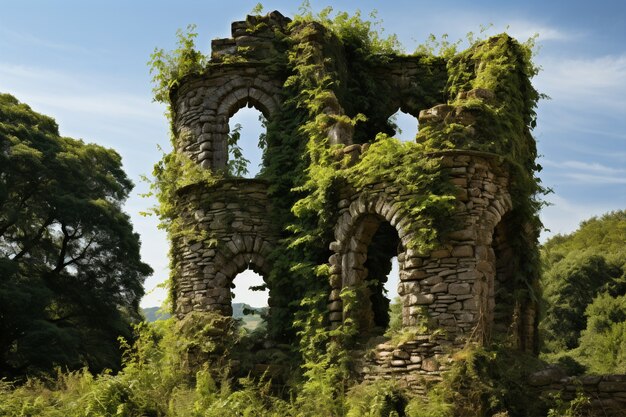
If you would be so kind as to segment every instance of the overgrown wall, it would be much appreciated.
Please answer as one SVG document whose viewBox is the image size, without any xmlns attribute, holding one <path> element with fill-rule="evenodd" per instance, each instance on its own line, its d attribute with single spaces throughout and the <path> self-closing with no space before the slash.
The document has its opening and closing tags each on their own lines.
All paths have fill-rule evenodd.
<svg viewBox="0 0 626 417">
<path fill-rule="evenodd" d="M 174 272 L 173 297 L 178 317 L 203 310 L 230 316 L 231 285 L 236 274 L 249 267 L 262 274 L 270 292 L 269 335 L 294 344 L 296 316 L 302 313 L 299 304 L 309 294 L 322 292 L 327 300 L 326 327 L 357 332 L 346 347 L 353 350 L 354 368 L 363 379 L 397 377 L 415 385 L 421 376 L 437 377 L 448 366 L 452 352 L 470 343 L 486 344 L 497 341 L 528 352 L 536 350 L 536 254 L 538 222 L 536 215 L 535 148 L 529 128 L 537 95 L 528 82 L 528 65 L 521 46 L 503 34 L 452 58 L 386 53 L 365 55 L 368 49 L 316 22 L 291 22 L 275 11 L 265 17 L 249 16 L 245 22 L 233 22 L 231 39 L 213 40 L 211 60 L 202 71 L 186 75 L 170 92 L 176 151 L 211 173 L 211 180 L 179 189 L 175 203 L 179 217 L 173 245 Z M 236 179 L 227 173 L 229 118 L 245 105 L 257 107 L 268 120 L 263 170 L 257 179 Z M 401 342 L 382 337 L 390 318 L 386 312 L 389 301 L 382 291 L 390 259 L 396 255 L 400 265 L 399 295 L 402 303 Z M 385 135 L 395 131 L 388 118 L 399 108 L 419 118 L 420 130 L 415 143 L 405 145 Z"/>
</svg>

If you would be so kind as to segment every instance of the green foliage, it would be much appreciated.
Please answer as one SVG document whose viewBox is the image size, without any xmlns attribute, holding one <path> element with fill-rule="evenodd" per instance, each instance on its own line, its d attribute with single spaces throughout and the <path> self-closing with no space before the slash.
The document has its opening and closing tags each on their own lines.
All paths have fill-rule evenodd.
<svg viewBox="0 0 626 417">
<path fill-rule="evenodd" d="M 400 388 L 396 382 L 392 381 L 381 380 L 373 383 L 365 383 L 355 386 L 349 391 L 347 404 L 349 408 L 345 417 L 397 417 L 404 416 L 407 403 L 404 390 Z"/>
<path fill-rule="evenodd" d="M 450 371 L 445 375 L 443 384 L 438 388 L 448 392 L 444 395 L 450 404 L 454 405 L 455 415 L 482 416 L 490 416 L 499 413 L 507 413 L 511 416 L 537 416 L 545 414 L 545 404 L 537 400 L 535 392 L 522 382 L 527 380 L 529 373 L 541 369 L 542 365 L 535 357 L 506 349 L 496 347 L 490 350 L 482 348 L 474 348 L 459 352 L 455 357 L 455 362 Z"/>
<path fill-rule="evenodd" d="M 242 127 L 241 124 L 236 124 L 229 134 L 227 142 L 229 151 L 229 158 L 227 166 L 227 171 L 229 175 L 237 176 L 238 177 L 245 176 L 249 171 L 247 167 L 250 161 L 244 158 L 242 148 L 237 144 L 241 136 L 241 131 Z"/>
<path fill-rule="evenodd" d="M 402 327 L 402 305 L 401 301 L 399 297 L 395 297 L 390 304 L 389 309 L 389 323 L 387 331 L 384 335 L 389 336 L 400 331 Z"/>
<path fill-rule="evenodd" d="M 618 211 L 582 222 L 579 229 L 570 235 L 557 235 L 546 242 L 542 249 L 544 292 L 545 302 L 543 319 L 539 325 L 545 339 L 544 350 L 548 358 L 557 359 L 565 355 L 588 366 L 590 371 L 597 372 L 608 369 L 609 363 L 622 370 L 625 362 L 622 352 L 623 329 L 619 323 L 621 301 L 626 294 L 626 211 Z M 606 315 L 603 309 L 610 308 L 615 310 L 615 315 Z M 599 349 L 592 349 L 593 340 L 597 340 Z M 616 355 L 609 360 L 609 355 Z"/>
<path fill-rule="evenodd" d="M 204 69 L 207 62 L 207 57 L 195 49 L 195 41 L 197 34 L 195 25 L 188 25 L 186 32 L 179 29 L 176 34 L 177 40 L 177 47 L 174 51 L 166 52 L 165 50 L 156 48 L 150 57 L 149 66 L 152 75 L 154 100 L 163 103 L 169 103 L 169 96 L 170 90 L 178 86 L 182 78 L 188 75 L 198 73 Z"/>
<path fill-rule="evenodd" d="M 545 283 L 544 292 L 546 299 L 546 316 L 541 328 L 545 329 L 547 339 L 546 346 L 553 351 L 576 348 L 580 333 L 586 326 L 587 320 L 584 315 L 585 310 L 593 298 L 599 293 L 607 290 L 609 286 L 618 285 L 616 281 L 622 274 L 621 269 L 607 264 L 603 256 L 585 251 L 573 251 L 547 271 L 544 276 Z"/>
<path fill-rule="evenodd" d="M 548 412 L 547 417 L 591 417 L 595 415 L 592 411 L 590 407 L 591 402 L 589 397 L 586 396 L 580 391 L 572 401 L 564 401 L 558 394 L 554 399 L 554 407 L 549 409 Z"/>
<path fill-rule="evenodd" d="M 326 7 L 318 13 L 314 13 L 308 0 L 304 0 L 299 8 L 300 14 L 294 18 L 294 22 L 302 21 L 306 22 L 313 21 L 319 22 L 325 27 L 329 29 L 345 44 L 350 44 L 357 45 L 363 55 L 380 54 L 388 54 L 400 52 L 402 47 L 395 34 L 385 37 L 381 36 L 384 31 L 381 20 L 377 20 L 377 11 L 370 12 L 368 21 L 363 19 L 360 10 L 356 10 L 353 16 L 346 12 L 336 12 L 333 17 L 333 7 Z"/>
<path fill-rule="evenodd" d="M 140 260 L 138 235 L 134 233 L 128 216 L 120 209 L 133 186 L 122 169 L 120 156 L 112 150 L 59 135 L 57 126 L 53 119 L 36 113 L 10 95 L 2 94 L 0 100 L 0 278 L 0 376 L 20 376 L 53 370 L 55 366 L 76 369 L 86 366 L 95 371 L 119 368 L 118 336 L 130 337 L 130 324 L 139 320 L 138 303 L 144 291 L 141 283 L 151 272 L 151 268 Z"/>
<path fill-rule="evenodd" d="M 548 269 L 572 252 L 593 249 L 598 253 L 606 255 L 611 263 L 622 264 L 626 262 L 624 241 L 626 234 L 626 210 L 621 210 L 608 213 L 599 217 L 593 217 L 582 222 L 577 231 L 568 235 L 556 235 L 549 239 L 542 247 L 542 257 Z"/>
<path fill-rule="evenodd" d="M 613 297 L 607 293 L 601 293 L 587 307 L 585 313 L 587 320 L 586 329 L 582 331 L 577 356 L 581 362 L 587 366 L 589 370 L 595 373 L 614 374 L 626 374 L 626 294 L 617 297 Z"/>
</svg>

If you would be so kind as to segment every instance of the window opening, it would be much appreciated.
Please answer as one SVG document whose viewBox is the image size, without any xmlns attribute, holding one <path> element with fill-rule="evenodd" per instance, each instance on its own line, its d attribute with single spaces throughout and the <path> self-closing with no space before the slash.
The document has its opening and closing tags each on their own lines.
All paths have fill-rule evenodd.
<svg viewBox="0 0 626 417">
<path fill-rule="evenodd" d="M 367 251 L 367 258 L 364 265 L 367 271 L 367 280 L 370 296 L 372 313 L 373 335 L 381 335 L 387 332 L 392 321 L 393 315 L 389 313 L 392 306 L 397 310 L 397 305 L 393 305 L 394 298 L 399 298 L 398 291 L 399 272 L 393 271 L 393 260 L 397 258 L 400 240 L 394 227 L 384 220 L 379 226 L 372 238 Z M 392 324 L 397 325 L 397 321 Z"/>
<path fill-rule="evenodd" d="M 384 284 L 384 291 L 386 296 L 390 302 L 388 310 L 389 318 L 389 322 L 387 326 L 386 334 L 390 334 L 399 331 L 402 326 L 402 302 L 398 290 L 400 281 L 399 274 L 399 264 L 397 256 L 394 256 L 391 260 L 391 269 L 387 276 L 386 281 Z"/>
<path fill-rule="evenodd" d="M 493 292 L 494 296 L 493 307 L 493 337 L 497 340 L 504 338 L 510 332 L 515 313 L 516 302 L 515 299 L 515 272 L 516 266 L 514 252 L 508 242 L 508 218 L 506 215 L 501 222 L 495 227 L 491 248 L 495 266 L 495 275 L 493 281 Z"/>
<path fill-rule="evenodd" d="M 395 131 L 394 137 L 405 142 L 415 142 L 416 136 L 418 132 L 418 119 L 410 114 L 404 112 L 399 110 L 389 118 L 389 123 Z"/>
<path fill-rule="evenodd" d="M 264 325 L 264 317 L 268 309 L 269 292 L 266 287 L 262 276 L 250 269 L 246 269 L 235 277 L 231 286 L 233 318 L 240 320 L 243 328 L 252 331 Z"/>
<path fill-rule="evenodd" d="M 246 107 L 244 106 L 233 115 L 229 121 L 229 125 L 230 131 L 228 135 L 228 156 L 227 169 L 230 174 L 237 177 L 248 178 L 254 178 L 259 174 L 262 166 L 263 154 L 265 147 L 266 121 L 262 113 L 254 107 Z"/>
</svg>

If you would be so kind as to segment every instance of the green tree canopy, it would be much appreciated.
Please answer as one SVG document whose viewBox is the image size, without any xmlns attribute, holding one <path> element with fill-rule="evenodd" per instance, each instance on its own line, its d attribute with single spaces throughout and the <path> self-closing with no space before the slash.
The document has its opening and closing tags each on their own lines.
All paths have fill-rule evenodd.
<svg viewBox="0 0 626 417">
<path fill-rule="evenodd" d="M 0 376 L 15 376 L 49 370 L 55 366 L 75 368 L 87 365 L 95 371 L 119 367 L 118 335 L 129 336 L 131 322 L 138 318 L 138 303 L 144 292 L 141 284 L 152 269 L 140 260 L 138 235 L 134 233 L 128 216 L 120 209 L 133 185 L 122 169 L 120 156 L 112 150 L 59 135 L 58 127 L 52 118 L 37 113 L 10 95 L 0 93 Z"/>
<path fill-rule="evenodd" d="M 626 295 L 614 297 L 606 293 L 597 296 L 586 310 L 585 314 L 588 320 L 586 329 L 582 333 L 580 340 L 579 355 L 581 362 L 594 372 L 610 374 L 615 373 L 622 374 L 626 373 Z"/>
<path fill-rule="evenodd" d="M 592 360 L 592 356 L 599 352 L 590 348 L 590 344 L 594 337 L 606 337 L 605 330 L 598 329 L 600 306 L 615 306 L 626 294 L 626 210 L 608 213 L 598 218 L 594 217 L 581 223 L 580 228 L 570 235 L 558 235 L 549 240 L 542 248 L 544 299 L 545 299 L 544 317 L 540 325 L 544 338 L 544 351 L 552 354 L 570 350 L 572 355 L 584 363 L 591 365 L 593 370 L 599 356 Z M 586 344 L 585 349 L 578 349 L 580 343 Z"/>
</svg>

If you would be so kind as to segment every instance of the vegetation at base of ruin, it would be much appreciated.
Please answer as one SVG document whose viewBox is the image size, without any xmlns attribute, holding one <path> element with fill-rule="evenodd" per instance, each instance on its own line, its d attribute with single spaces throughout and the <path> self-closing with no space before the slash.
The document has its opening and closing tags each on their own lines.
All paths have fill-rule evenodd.
<svg viewBox="0 0 626 417">
<path fill-rule="evenodd" d="M 597 373 L 626 373 L 626 210 L 608 213 L 582 222 L 579 229 L 572 234 L 554 236 L 543 245 L 542 250 L 544 301 L 544 318 L 540 325 L 544 345 L 542 350 L 546 359 L 561 362 L 573 371 Z"/>
<path fill-rule="evenodd" d="M 68 369 L 87 367 L 95 372 L 120 368 L 120 354 L 117 337 L 131 337 L 131 324 L 140 321 L 138 303 L 144 292 L 142 285 L 151 268 L 140 260 L 138 235 L 134 233 L 129 218 L 120 208 L 134 186 L 122 169 L 120 156 L 114 150 L 59 135 L 58 126 L 52 118 L 37 113 L 10 95 L 0 93 L 0 377 L 20 378 L 50 371 L 56 366 Z"/>
<path fill-rule="evenodd" d="M 521 383 L 534 370 L 543 366 L 536 358 L 496 347 L 488 350 L 471 347 L 457 353 L 456 361 L 441 383 L 428 387 L 427 400 L 412 393 L 395 381 L 383 380 L 351 385 L 340 391 L 330 384 L 334 370 L 321 366 L 313 370 L 315 383 L 291 380 L 288 392 L 272 386 L 267 378 L 233 377 L 228 363 L 200 366 L 193 375 L 187 362 L 189 347 L 197 347 L 196 332 L 214 331 L 204 325 L 224 318 L 197 315 L 189 318 L 187 323 L 177 323 L 174 318 L 137 326 L 133 346 L 124 343 L 124 367 L 119 373 L 94 375 L 85 369 L 72 372 L 59 372 L 48 377 L 28 379 L 24 384 L 16 385 L 0 380 L 0 415 L 11 417 L 86 417 L 109 416 L 132 417 L 146 416 L 193 417 L 245 416 L 274 417 L 364 416 L 377 417 L 528 416 L 585 416 L 580 412 L 587 406 L 588 399 L 580 395 L 571 402 L 549 396 L 541 397 Z M 215 349 L 214 345 L 205 345 L 202 349 Z"/>
</svg>

